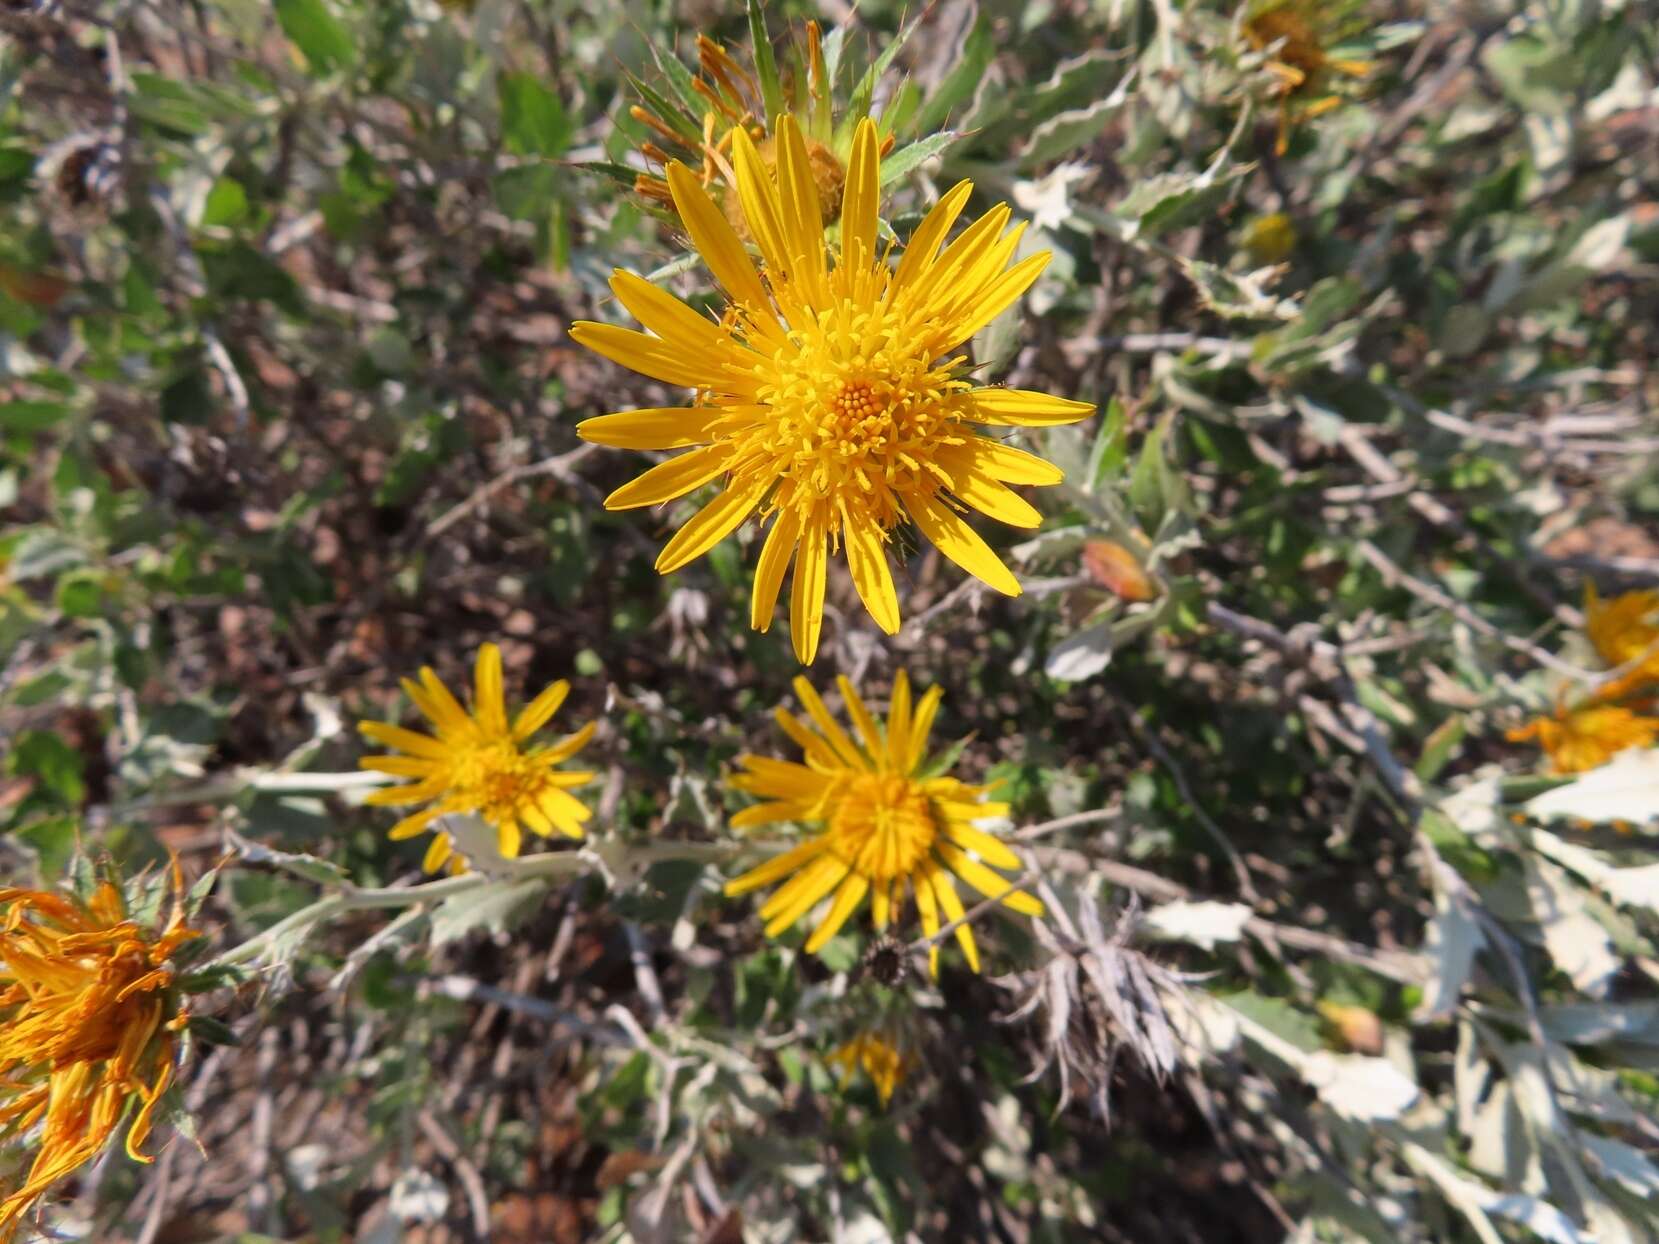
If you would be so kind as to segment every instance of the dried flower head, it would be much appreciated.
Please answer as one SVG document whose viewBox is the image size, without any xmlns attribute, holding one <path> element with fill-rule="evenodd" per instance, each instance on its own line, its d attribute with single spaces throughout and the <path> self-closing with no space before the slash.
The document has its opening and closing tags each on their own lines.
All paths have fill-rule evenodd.
<svg viewBox="0 0 1659 1244">
<path fill-rule="evenodd" d="M 1273 96 L 1278 100 L 1280 124 L 1276 150 L 1282 155 L 1287 149 L 1290 129 L 1296 124 L 1331 111 L 1345 102 L 1337 87 L 1341 80 L 1367 77 L 1374 67 L 1369 61 L 1338 55 L 1333 49 L 1361 23 L 1353 0 L 1258 0 L 1247 7 L 1241 31 L 1252 49 L 1267 56 L 1263 66 L 1274 80 Z"/>
<path fill-rule="evenodd" d="M 1110 1086 L 1118 1058 L 1127 1048 L 1160 1086 L 1178 1064 L 1176 1036 L 1167 1014 L 1168 1000 L 1179 992 L 1188 978 L 1163 967 L 1130 946 L 1139 907 L 1132 901 L 1108 931 L 1092 893 L 1082 892 L 1075 918 L 1050 896 L 1049 908 L 1056 926 L 1035 925 L 1038 940 L 1050 957 L 1044 966 L 1023 975 L 1025 995 L 1021 1004 L 1003 1020 L 1012 1023 L 1040 1011 L 1044 1019 L 1040 1060 L 1027 1079 L 1034 1081 L 1056 1065 L 1060 1079 L 1060 1111 L 1071 1099 L 1074 1080 L 1084 1088 L 1097 1115 L 1108 1120 Z"/>
<path fill-rule="evenodd" d="M 931 688 L 913 708 L 908 679 L 902 670 L 895 679 L 888 718 L 879 724 L 844 676 L 838 683 L 858 737 L 856 741 L 839 726 L 810 684 L 799 676 L 793 684 L 812 722 L 811 727 L 781 707 L 774 718 L 803 751 L 805 764 L 745 754 L 731 786 L 767 800 L 738 812 L 729 823 L 739 830 L 783 822 L 823 826 L 821 833 L 726 884 L 726 894 L 735 896 L 787 879 L 759 910 L 769 937 L 785 932 L 833 893 L 833 901 L 805 944 L 808 953 L 817 953 L 868 897 L 876 930 L 883 931 L 900 916 L 907 893 L 913 893 L 927 935 L 937 935 L 943 918 L 956 921 L 965 913 L 951 874 L 1024 916 L 1042 916 L 1043 905 L 992 869 L 1019 870 L 1020 861 L 1007 846 L 974 823 L 1006 814 L 1007 805 L 982 801 L 989 788 L 967 785 L 950 776 L 926 776 L 927 739 L 941 698 L 940 688 Z M 979 970 L 979 957 L 972 930 L 965 922 L 954 931 L 971 968 Z M 930 949 L 930 968 L 936 975 L 938 947 Z"/>
<path fill-rule="evenodd" d="M 365 721 L 358 725 L 362 735 L 406 754 L 362 757 L 360 767 L 412 780 L 412 784 L 375 791 L 364 802 L 382 806 L 428 805 L 397 823 L 389 833 L 393 840 L 414 837 L 447 813 L 474 813 L 496 830 L 501 856 L 514 859 L 520 852 L 524 827 L 543 837 L 557 833 L 580 840 L 591 811 L 568 791 L 594 779 L 592 772 L 560 770 L 555 766 L 575 755 L 591 739 L 597 723 L 592 722 L 556 743 L 532 748 L 528 741 L 549 722 L 569 693 L 569 683 L 563 679 L 547 687 L 509 722 L 504 697 L 500 649 L 486 642 L 477 654 L 472 712 L 465 710 L 429 666 L 421 669 L 419 683 L 405 678 L 401 684 L 411 700 L 437 729 L 434 737 L 389 723 Z M 439 831 L 428 849 L 423 866 L 429 873 L 446 865 L 459 872 L 467 865 L 448 832 Z"/>
<path fill-rule="evenodd" d="M 807 169 L 817 189 L 823 225 L 839 219 L 855 129 L 868 113 L 869 89 L 854 90 L 852 100 L 843 100 L 827 63 L 819 24 L 810 20 L 786 43 L 781 66 L 775 66 L 770 45 L 745 55 L 700 34 L 697 40 L 698 66 L 694 75 L 675 62 L 658 62 L 664 73 L 655 85 L 636 80 L 635 86 L 643 102 L 630 108 L 630 116 L 651 132 L 638 151 L 655 171 L 636 176 L 633 188 L 646 200 L 669 211 L 678 211 L 666 174 L 667 165 L 676 161 L 686 164 L 738 232 L 751 239 L 739 205 L 734 164 L 735 133 L 742 130 L 768 165 L 775 167 L 778 155 L 776 137 L 781 119 L 786 113 L 800 130 L 807 154 Z M 877 120 L 883 156 L 894 147 L 895 137 Z"/>
<path fill-rule="evenodd" d="M 946 194 L 914 233 L 895 269 L 878 248 L 879 139 L 873 122 L 861 122 L 853 144 L 838 252 L 827 252 L 808 147 L 789 116 L 779 124 L 776 177 L 746 133 L 734 130 L 735 172 L 743 214 L 765 260 L 759 272 L 723 214 L 684 165 L 670 164 L 668 178 L 682 221 L 731 301 L 717 324 L 636 275 L 618 270 L 610 287 L 652 334 L 587 321 L 571 326 L 572 339 L 636 372 L 696 391 L 689 407 L 630 411 L 586 420 L 577 429 L 583 439 L 624 449 L 694 449 L 661 463 L 605 499 L 613 511 L 663 504 L 721 479 L 724 489 L 683 526 L 662 551 L 655 566 L 665 575 L 703 555 L 755 514 L 774 515 L 754 580 L 751 625 L 766 631 L 791 558 L 795 564 L 791 606 L 793 645 L 801 662 L 811 664 L 820 643 L 829 552 L 843 545 L 855 585 L 874 620 L 889 634 L 897 632 L 901 615 L 886 550 L 897 529 L 910 522 L 951 560 L 1005 595 L 1021 593 L 1016 578 L 960 514 L 970 508 L 1016 526 L 1036 527 L 1042 516 L 1008 485 L 1054 484 L 1063 476 L 1052 464 L 972 428 L 971 424 L 1043 426 L 1077 421 L 1093 406 L 1034 392 L 974 385 L 959 347 L 1021 296 L 1049 260 L 1043 251 L 1010 266 L 1022 233 L 1005 206 L 997 206 L 947 246 L 943 243 L 972 189 L 965 181 Z"/>
<path fill-rule="evenodd" d="M 22 1183 L 0 1200 L 0 1244 L 13 1241 L 28 1211 L 52 1185 L 98 1155 L 136 1103 L 126 1135 L 126 1151 L 136 1162 L 152 1161 L 142 1151 L 163 1093 L 173 1077 L 177 1033 L 184 1019 L 170 961 L 184 943 L 200 935 L 185 924 L 181 882 L 175 869 L 173 910 L 160 930 L 147 930 L 130 918 L 121 891 L 109 881 L 98 885 L 88 900 L 35 890 L 0 888 L 0 1138 L 34 1148 L 35 1156 Z"/>
</svg>

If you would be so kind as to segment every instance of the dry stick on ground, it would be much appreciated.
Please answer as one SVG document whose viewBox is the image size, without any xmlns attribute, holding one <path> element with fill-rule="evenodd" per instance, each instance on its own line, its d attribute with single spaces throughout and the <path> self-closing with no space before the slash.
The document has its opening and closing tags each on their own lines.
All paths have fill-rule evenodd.
<svg viewBox="0 0 1659 1244">
<path fill-rule="evenodd" d="M 477 1239 L 486 1240 L 490 1237 L 490 1211 L 489 1202 L 480 1172 L 456 1141 L 428 1109 L 422 1109 L 416 1116 L 418 1126 L 437 1152 L 452 1168 L 461 1182 L 466 1193 Z"/>
<path fill-rule="evenodd" d="M 575 480 L 574 467 L 598 449 L 597 445 L 585 443 L 567 452 L 532 463 L 516 466 L 498 475 L 476 489 L 464 500 L 430 523 L 425 530 L 425 538 L 434 538 L 489 502 L 495 495 L 517 482 L 542 475 L 552 475 L 567 484 Z"/>
</svg>

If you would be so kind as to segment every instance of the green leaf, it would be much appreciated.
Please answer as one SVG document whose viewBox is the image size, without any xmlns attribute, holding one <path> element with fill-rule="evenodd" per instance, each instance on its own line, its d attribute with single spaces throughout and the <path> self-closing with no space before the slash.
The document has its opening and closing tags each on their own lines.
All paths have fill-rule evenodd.
<svg viewBox="0 0 1659 1244">
<path fill-rule="evenodd" d="M 210 190 L 204 205 L 200 223 L 204 226 L 224 226 L 237 223 L 246 218 L 249 212 L 249 201 L 245 190 L 239 181 L 229 177 L 221 177 Z"/>
<path fill-rule="evenodd" d="M 35 777 L 66 806 L 78 807 L 85 798 L 84 772 L 85 764 L 84 757 L 54 733 L 30 729 L 18 736 L 11 758 L 11 770 L 18 775 Z"/>
<path fill-rule="evenodd" d="M 995 51 L 990 25 L 981 17 L 964 40 L 957 62 L 926 102 L 916 122 L 916 132 L 927 133 L 938 129 L 948 117 L 955 106 L 970 98 L 981 82 Z"/>
<path fill-rule="evenodd" d="M 953 131 L 944 131 L 932 134 L 897 151 L 880 162 L 880 182 L 883 187 L 907 175 L 928 159 L 943 152 L 963 138 L 963 134 Z"/>
<path fill-rule="evenodd" d="M 283 31 L 300 49 L 313 73 L 320 75 L 351 66 L 356 61 L 356 46 L 346 30 L 330 12 L 322 0 L 276 0 L 276 14 Z"/>
<path fill-rule="evenodd" d="M 1120 399 L 1114 394 L 1106 405 L 1097 438 L 1091 454 L 1088 476 L 1092 487 L 1098 488 L 1116 479 L 1121 473 L 1127 461 L 1127 412 Z"/>
<path fill-rule="evenodd" d="M 573 130 L 560 99 L 534 75 L 527 73 L 502 74 L 498 80 L 498 94 L 501 111 L 503 138 L 508 150 L 516 154 L 557 157 L 567 149 Z"/>
<path fill-rule="evenodd" d="M 33 399 L 22 399 L 0 403 L 0 430 L 29 433 L 41 431 L 59 422 L 69 414 L 69 407 L 62 402 Z"/>
<path fill-rule="evenodd" d="M 747 0 L 747 14 L 754 60 L 762 91 L 768 122 L 768 132 L 774 132 L 777 124 L 786 110 L 784 96 L 773 50 L 766 27 L 763 0 Z"/>
</svg>

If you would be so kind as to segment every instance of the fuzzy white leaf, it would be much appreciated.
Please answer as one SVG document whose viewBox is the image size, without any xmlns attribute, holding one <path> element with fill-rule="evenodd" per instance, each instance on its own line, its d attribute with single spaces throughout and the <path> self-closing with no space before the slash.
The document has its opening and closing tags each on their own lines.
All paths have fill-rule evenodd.
<svg viewBox="0 0 1659 1244">
<path fill-rule="evenodd" d="M 1620 753 L 1607 764 L 1586 773 L 1527 802 L 1526 811 L 1540 819 L 1563 816 L 1600 823 L 1620 821 L 1641 825 L 1659 821 L 1659 749 L 1631 749 Z"/>
<path fill-rule="evenodd" d="M 1218 942 L 1234 942 L 1241 938 L 1244 926 L 1252 916 L 1252 910 L 1247 904 L 1212 901 L 1195 902 L 1179 901 L 1166 904 L 1150 911 L 1144 918 L 1144 925 L 1158 935 L 1169 939 L 1190 942 L 1211 951 Z"/>
<path fill-rule="evenodd" d="M 1317 1090 L 1321 1098 L 1340 1113 L 1362 1122 L 1397 1118 L 1415 1102 L 1419 1093 L 1418 1086 L 1387 1059 L 1353 1055 L 1336 1054 L 1321 1050 L 1306 1056 L 1301 1069 L 1302 1078 Z"/>
</svg>

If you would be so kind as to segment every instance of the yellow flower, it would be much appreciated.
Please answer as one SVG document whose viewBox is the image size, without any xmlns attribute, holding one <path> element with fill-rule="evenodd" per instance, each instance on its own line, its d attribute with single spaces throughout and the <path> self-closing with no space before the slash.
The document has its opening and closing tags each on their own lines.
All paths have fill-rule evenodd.
<svg viewBox="0 0 1659 1244">
<path fill-rule="evenodd" d="M 127 1154 L 138 1162 L 153 1160 L 141 1152 L 162 1095 L 172 1079 L 177 1030 L 185 1019 L 173 987 L 172 956 L 183 943 L 200 935 L 185 926 L 177 872 L 172 916 L 158 933 L 143 929 L 128 916 L 121 893 L 112 883 L 101 883 L 87 902 L 44 892 L 16 888 L 0 889 L 0 1135 L 9 1143 L 31 1134 L 39 1149 L 21 1185 L 0 1200 L 0 1244 L 13 1241 L 29 1209 L 54 1183 L 98 1155 L 135 1102 L 137 1108 L 125 1136 Z"/>
<path fill-rule="evenodd" d="M 1613 705 L 1593 705 L 1569 710 L 1559 707 L 1553 717 L 1542 717 L 1508 732 L 1507 737 L 1512 742 L 1536 740 L 1550 757 L 1554 771 L 1563 774 L 1581 772 L 1599 767 L 1618 753 L 1629 748 L 1652 746 L 1659 738 L 1659 718 L 1645 717 L 1627 708 Z"/>
<path fill-rule="evenodd" d="M 861 122 L 854 141 L 835 263 L 826 252 L 807 148 L 791 117 L 780 123 L 777 183 L 746 133 L 734 130 L 735 173 L 744 217 L 765 261 L 758 273 L 735 232 L 690 172 L 675 162 L 667 180 L 687 231 L 730 299 L 718 325 L 636 275 L 618 270 L 610 284 L 621 303 L 655 335 L 597 323 L 575 323 L 570 335 L 584 346 L 643 375 L 696 390 L 690 407 L 629 411 L 585 420 L 577 430 L 585 440 L 630 450 L 699 447 L 661 463 L 606 498 L 613 511 L 662 504 L 722 478 L 725 488 L 672 537 L 655 564 L 664 575 L 701 556 L 755 513 L 775 516 L 761 551 L 752 594 L 751 625 L 768 630 L 786 569 L 793 555 L 792 638 L 800 661 L 813 661 L 821 635 L 828 551 L 843 544 L 854 582 L 873 618 L 889 635 L 899 629 L 899 604 L 884 548 L 896 528 L 909 520 L 956 564 L 1006 595 L 1019 595 L 1019 582 L 958 512 L 969 507 L 1016 526 L 1036 527 L 1041 515 L 1008 484 L 1054 484 L 1063 473 L 1040 458 L 972 430 L 971 424 L 1043 426 L 1077 421 L 1092 412 L 1092 405 L 1027 391 L 975 386 L 959 347 L 1020 296 L 1048 261 L 1045 251 L 1008 267 L 1022 232 L 1001 204 L 940 250 L 972 187 L 965 180 L 945 195 L 917 229 L 895 269 L 878 246 L 879 143 L 873 122 Z"/>
<path fill-rule="evenodd" d="M 1253 50 L 1269 53 L 1264 67 L 1276 79 L 1273 93 L 1280 102 L 1280 126 L 1276 149 L 1281 156 L 1287 148 L 1290 127 L 1296 122 L 1320 115 L 1342 105 L 1342 97 L 1333 91 L 1333 75 L 1360 79 L 1372 72 L 1372 62 L 1332 56 L 1328 51 L 1354 24 L 1349 15 L 1356 6 L 1348 0 L 1264 0 L 1248 9 L 1242 31 Z"/>
<path fill-rule="evenodd" d="M 640 144 L 640 153 L 650 163 L 664 169 L 676 159 L 687 164 L 702 186 L 720 201 L 735 228 L 743 232 L 740 212 L 730 192 L 736 185 L 733 161 L 734 132 L 741 129 L 755 144 L 768 163 L 775 162 L 775 152 L 764 89 L 754 73 L 715 40 L 698 35 L 698 74 L 690 76 L 681 71 L 655 89 L 637 84 L 647 103 L 630 108 L 630 115 L 656 136 Z M 851 116 L 838 121 L 834 114 L 833 88 L 825 65 L 818 23 L 809 20 L 805 26 L 805 47 L 791 41 L 788 71 L 779 85 L 782 104 L 801 126 L 809 159 L 808 168 L 818 191 L 825 224 L 839 217 L 853 130 Z M 635 178 L 635 192 L 666 209 L 675 210 L 673 193 L 666 177 L 642 173 Z M 882 155 L 893 147 L 894 138 L 889 134 L 882 139 Z"/>
<path fill-rule="evenodd" d="M 826 1061 L 840 1069 L 840 1079 L 843 1086 L 850 1080 L 855 1069 L 861 1068 L 877 1090 L 881 1105 L 885 1108 L 889 1103 L 897 1087 L 907 1076 L 912 1061 L 894 1044 L 876 1033 L 861 1033 L 827 1055 Z"/>
<path fill-rule="evenodd" d="M 1241 242 L 1252 262 L 1264 265 L 1282 263 L 1293 251 L 1297 242 L 1297 234 L 1294 223 L 1281 211 L 1254 218 L 1242 233 Z"/>
<path fill-rule="evenodd" d="M 1600 699 L 1618 699 L 1648 682 L 1659 682 L 1659 590 L 1632 591 L 1604 601 L 1598 595 L 1593 584 L 1585 584 L 1586 633 L 1600 658 L 1612 669 L 1636 662 L 1630 673 L 1601 691 Z"/>
<path fill-rule="evenodd" d="M 526 747 L 527 742 L 552 718 L 569 693 L 569 682 L 561 680 L 547 687 L 509 723 L 504 699 L 500 649 L 486 642 L 477 654 L 472 713 L 468 713 L 428 666 L 421 669 L 419 683 L 405 678 L 401 684 L 414 705 L 437 727 L 435 737 L 383 722 L 361 721 L 360 733 L 407 755 L 364 757 L 360 767 L 416 781 L 409 785 L 374 791 L 364 802 L 384 806 L 430 805 L 399 821 L 388 835 L 396 841 L 418 835 L 440 815 L 473 812 L 497 831 L 501 855 L 512 859 L 520 853 L 524 826 L 544 837 L 556 832 L 577 840 L 591 811 L 567 791 L 593 780 L 594 773 L 555 769 L 587 744 L 597 725 L 593 722 L 552 746 Z M 430 873 L 448 863 L 454 872 L 466 867 L 449 833 L 439 830 L 425 856 L 424 867 Z"/>
<path fill-rule="evenodd" d="M 833 902 L 806 942 L 807 953 L 817 953 L 869 896 L 875 928 L 883 931 L 901 914 L 907 891 L 913 892 L 925 933 L 935 935 L 944 919 L 958 920 L 964 913 L 951 873 L 1020 914 L 1042 916 L 1043 905 L 991 869 L 1020 870 L 1020 861 L 1005 844 L 973 823 L 1007 814 L 1007 804 L 983 802 L 987 787 L 967 785 L 950 776 L 924 777 L 927 741 L 942 693 L 933 686 L 912 709 L 909 681 L 902 670 L 896 678 L 886 724 L 878 724 L 845 677 L 837 681 L 859 739 L 855 742 L 836 722 L 806 679 L 798 676 L 793 685 L 811 720 L 811 727 L 781 707 L 774 719 L 804 751 L 805 764 L 752 755 L 738 758 L 743 770 L 729 784 L 767 800 L 734 814 L 730 825 L 741 830 L 785 821 L 823 826 L 822 832 L 726 884 L 725 893 L 734 897 L 788 878 L 759 909 L 768 936 L 780 936 L 834 891 Z M 980 968 L 972 928 L 963 923 L 954 931 L 971 968 Z M 938 947 L 930 949 L 930 970 L 937 974 Z"/>
</svg>

